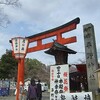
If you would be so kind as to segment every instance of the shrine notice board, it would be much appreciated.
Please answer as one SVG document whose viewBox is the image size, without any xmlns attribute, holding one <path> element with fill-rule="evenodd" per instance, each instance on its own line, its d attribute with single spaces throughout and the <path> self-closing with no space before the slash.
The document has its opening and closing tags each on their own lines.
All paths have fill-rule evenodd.
<svg viewBox="0 0 100 100">
<path fill-rule="evenodd" d="M 69 93 L 69 89 L 70 91 L 69 86 L 69 65 L 67 64 L 63 65 L 59 65 L 51 66 L 50 69 L 50 100 L 58 100 L 58 95 L 64 93 Z"/>
</svg>

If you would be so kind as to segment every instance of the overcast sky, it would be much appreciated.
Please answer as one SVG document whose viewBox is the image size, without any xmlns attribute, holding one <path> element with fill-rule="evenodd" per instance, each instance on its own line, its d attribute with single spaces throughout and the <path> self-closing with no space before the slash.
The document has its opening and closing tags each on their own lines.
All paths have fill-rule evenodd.
<svg viewBox="0 0 100 100">
<path fill-rule="evenodd" d="M 94 25 L 95 33 L 96 43 L 98 54 L 98 59 L 99 61 L 100 51 L 100 0 L 20 0 L 20 2 L 22 6 L 19 8 L 14 7 L 10 6 L 4 6 L 4 13 L 8 15 L 8 16 L 11 21 L 7 28 L 0 27 L 0 38 L 1 36 L 0 43 L 0 58 L 6 51 L 6 49 L 12 49 L 11 46 L 11 44 L 9 42 L 10 39 L 17 36 L 23 36 L 21 37 L 29 36 L 57 27 L 66 23 L 78 17 L 80 18 L 80 24 L 78 24 L 77 29 L 74 30 L 70 32 L 64 34 L 64 37 L 75 36 L 77 36 L 77 42 L 67 45 L 70 48 L 78 52 L 74 55 L 69 55 L 68 59 L 69 57 L 68 63 L 74 64 L 79 62 L 79 59 L 85 59 L 85 54 L 83 32 L 83 25 L 90 23 L 91 23 Z M 55 60 L 53 56 L 48 55 L 43 52 L 45 51 L 37 51 L 39 52 L 34 52 L 29 54 L 28 53 L 26 57 L 34 59 L 35 58 L 47 65 L 54 64 L 55 64 Z"/>
</svg>

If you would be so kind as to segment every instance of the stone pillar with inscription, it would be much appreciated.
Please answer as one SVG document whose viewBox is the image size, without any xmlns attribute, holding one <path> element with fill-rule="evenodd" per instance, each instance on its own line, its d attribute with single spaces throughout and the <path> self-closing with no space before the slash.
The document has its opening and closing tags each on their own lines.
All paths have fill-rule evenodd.
<svg viewBox="0 0 100 100">
<path fill-rule="evenodd" d="M 94 93 L 97 91 L 98 87 L 98 81 L 97 74 L 94 72 L 98 69 L 98 65 L 97 54 L 96 47 L 95 38 L 94 27 L 91 23 L 89 24 L 83 25 L 84 39 L 85 48 L 86 60 L 87 71 L 88 83 L 88 90 L 93 92 Z"/>
</svg>

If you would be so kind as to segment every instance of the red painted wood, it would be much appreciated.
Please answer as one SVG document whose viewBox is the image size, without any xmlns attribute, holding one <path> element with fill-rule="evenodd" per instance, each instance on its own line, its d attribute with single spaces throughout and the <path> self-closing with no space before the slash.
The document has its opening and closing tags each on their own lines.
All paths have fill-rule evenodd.
<svg viewBox="0 0 100 100">
<path fill-rule="evenodd" d="M 40 40 L 54 36 L 56 36 L 58 34 L 62 34 L 66 32 L 70 31 L 76 28 L 76 24 L 75 23 L 73 24 L 68 26 L 62 29 L 57 30 L 52 32 L 50 32 L 43 34 L 40 35 L 32 38 L 30 39 L 29 37 L 29 43 L 39 40 Z"/>
<path fill-rule="evenodd" d="M 46 49 L 52 46 L 53 42 L 50 42 L 50 43 L 39 45 L 29 48 L 28 49 L 27 53 L 29 53 L 37 51 Z M 67 44 L 72 43 L 77 41 L 76 38 L 76 36 L 68 38 L 62 38 L 62 39 L 58 41 L 59 40 L 56 40 L 57 42 L 63 44 Z"/>
<path fill-rule="evenodd" d="M 47 43 L 48 44 L 43 44 L 42 41 L 44 39 L 50 38 L 55 36 L 56 38 L 55 42 L 56 41 L 59 43 L 63 44 L 67 44 L 71 43 L 76 42 L 76 37 L 75 36 L 68 38 L 62 38 L 62 34 L 66 32 L 70 33 L 68 32 L 75 29 L 76 29 L 77 25 L 78 23 L 79 25 L 80 19 L 78 18 L 75 19 L 63 25 L 50 30 L 43 32 L 42 32 L 38 34 L 37 34 L 27 37 L 29 41 L 29 43 L 36 42 L 37 42 L 37 46 L 31 47 L 28 48 L 27 53 L 33 52 L 45 49 L 50 48 L 52 46 L 53 42 Z"/>
</svg>

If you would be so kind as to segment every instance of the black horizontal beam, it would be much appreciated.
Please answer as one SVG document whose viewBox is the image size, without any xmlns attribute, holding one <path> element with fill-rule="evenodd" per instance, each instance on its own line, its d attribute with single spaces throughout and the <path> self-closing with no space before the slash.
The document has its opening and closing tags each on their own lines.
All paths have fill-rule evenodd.
<svg viewBox="0 0 100 100">
<path fill-rule="evenodd" d="M 75 23 L 75 24 L 79 24 L 80 22 L 80 18 L 78 17 L 73 20 L 65 24 L 60 26 L 46 31 L 33 35 L 26 37 L 27 38 L 31 39 L 36 37 L 39 36 L 50 33 L 51 32 L 55 32 L 53 31 L 59 30 L 68 26 Z"/>
</svg>

